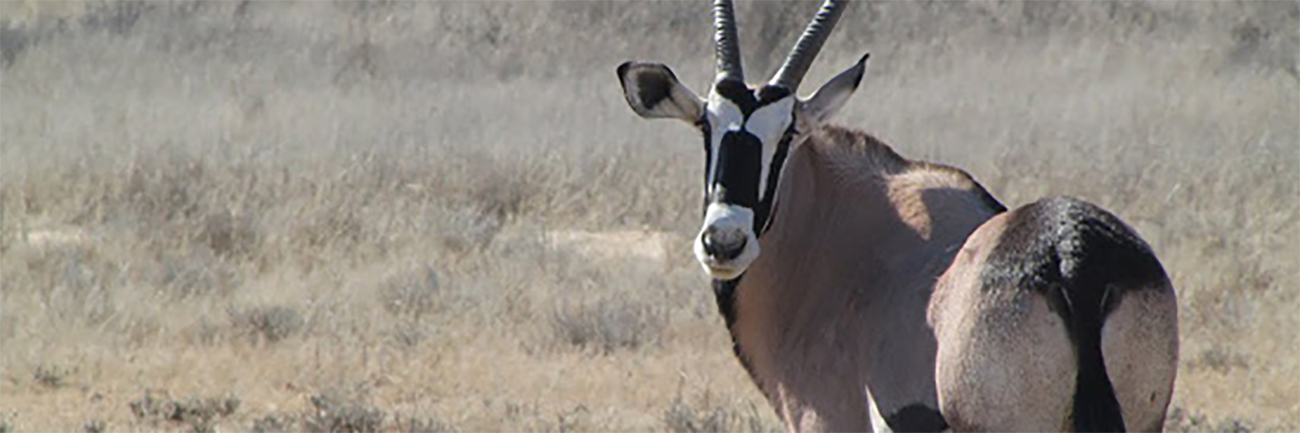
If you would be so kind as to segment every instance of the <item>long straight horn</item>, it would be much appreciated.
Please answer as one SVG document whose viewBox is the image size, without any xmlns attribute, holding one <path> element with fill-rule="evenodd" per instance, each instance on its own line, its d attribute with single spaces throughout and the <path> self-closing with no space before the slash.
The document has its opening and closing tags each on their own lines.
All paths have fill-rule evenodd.
<svg viewBox="0 0 1300 433">
<path fill-rule="evenodd" d="M 848 0 L 827 0 L 800 38 L 787 59 L 770 83 L 786 88 L 792 92 L 797 91 L 798 87 L 842 13 Z"/>
<path fill-rule="evenodd" d="M 729 78 L 744 82 L 737 27 L 733 6 L 731 0 L 716 0 L 714 6 L 715 47 L 718 79 Z"/>
</svg>

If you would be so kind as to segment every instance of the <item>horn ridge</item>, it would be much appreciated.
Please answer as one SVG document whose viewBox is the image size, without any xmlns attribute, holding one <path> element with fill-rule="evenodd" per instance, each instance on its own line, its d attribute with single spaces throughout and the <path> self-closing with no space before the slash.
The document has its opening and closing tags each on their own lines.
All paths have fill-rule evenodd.
<svg viewBox="0 0 1300 433">
<path fill-rule="evenodd" d="M 716 55 L 718 78 L 731 78 L 744 82 L 740 53 L 738 33 L 732 0 L 715 0 L 714 7 L 715 51 Z"/>
<path fill-rule="evenodd" d="M 772 80 L 771 84 L 783 87 L 793 92 L 797 90 L 800 83 L 842 14 L 845 5 L 850 0 L 827 0 L 797 42 L 786 61 L 780 68 Z"/>
</svg>

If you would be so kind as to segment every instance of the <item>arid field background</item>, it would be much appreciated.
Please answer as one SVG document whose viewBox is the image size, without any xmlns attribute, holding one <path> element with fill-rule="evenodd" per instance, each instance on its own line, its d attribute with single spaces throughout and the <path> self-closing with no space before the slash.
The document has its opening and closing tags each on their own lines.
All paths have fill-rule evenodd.
<svg viewBox="0 0 1300 433">
<path fill-rule="evenodd" d="M 0 431 L 231 431 L 332 430 L 437 431 L 778 430 L 780 425 L 734 358 L 704 275 L 689 253 L 689 237 L 697 230 L 702 156 L 694 130 L 675 123 L 642 121 L 625 106 L 613 69 L 625 59 L 663 61 L 697 91 L 712 79 L 708 5 L 701 2 L 421 2 L 407 1 L 265 2 L 5 1 L 0 14 Z M 837 122 L 871 131 L 904 155 L 963 166 L 1009 206 L 1047 195 L 1075 195 L 1109 208 L 1135 227 L 1154 247 L 1178 288 L 1183 341 L 1171 431 L 1300 431 L 1300 3 L 1292 1 L 917 1 L 853 4 L 806 82 L 811 89 L 870 50 L 869 76 Z M 747 69 L 753 77 L 771 73 L 816 7 L 815 3 L 741 2 L 738 6 Z"/>
</svg>

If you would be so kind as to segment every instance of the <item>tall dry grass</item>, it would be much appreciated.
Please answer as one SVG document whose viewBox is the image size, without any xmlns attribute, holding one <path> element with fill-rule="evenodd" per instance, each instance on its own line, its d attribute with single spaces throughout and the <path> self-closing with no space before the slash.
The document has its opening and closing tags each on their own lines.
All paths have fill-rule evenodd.
<svg viewBox="0 0 1300 433">
<path fill-rule="evenodd" d="M 693 3 L 533 2 L 106 2 L 0 2 L 0 425 L 16 431 L 193 429 L 278 430 L 772 430 L 780 427 L 733 357 L 704 278 L 688 254 L 689 237 L 697 227 L 701 152 L 690 128 L 637 119 L 623 103 L 612 69 L 626 58 L 665 61 L 697 91 L 710 79 L 707 9 Z M 872 131 L 905 155 L 963 166 L 1009 205 L 1051 194 L 1072 194 L 1105 206 L 1136 226 L 1158 252 L 1179 289 L 1183 338 L 1174 430 L 1300 429 L 1300 347 L 1297 191 L 1300 169 L 1299 6 L 1286 2 L 926 2 L 854 4 L 807 82 L 819 83 L 870 49 L 869 77 L 838 121 Z M 739 5 L 747 65 L 753 74 L 772 71 L 813 4 L 747 2 Z"/>
</svg>

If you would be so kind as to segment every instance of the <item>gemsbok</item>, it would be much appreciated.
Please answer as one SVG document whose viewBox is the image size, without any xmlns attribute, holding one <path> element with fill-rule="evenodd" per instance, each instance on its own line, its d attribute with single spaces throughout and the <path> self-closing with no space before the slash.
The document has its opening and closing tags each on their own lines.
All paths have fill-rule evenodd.
<svg viewBox="0 0 1300 433">
<path fill-rule="evenodd" d="M 1112 215 L 1069 198 L 1041 202 L 1010 212 L 968 174 L 954 167 L 906 159 L 869 134 L 826 124 L 855 91 L 864 76 L 867 55 L 805 99 L 797 97 L 798 86 L 843 11 L 846 1 L 827 0 L 772 80 L 756 87 L 745 83 L 732 2 L 717 0 L 714 6 L 716 78 L 704 100 L 680 83 L 668 66 L 629 61 L 616 68 L 628 104 L 643 118 L 675 118 L 693 125 L 702 134 L 705 153 L 703 224 L 692 252 L 710 276 L 719 309 L 732 336 L 734 353 L 790 430 L 862 431 L 875 427 L 906 431 L 937 431 L 948 427 L 977 429 L 1044 425 L 1023 420 L 1057 419 L 1048 430 L 1087 426 L 1146 428 L 1145 420 L 1162 419 L 1170 395 L 1176 350 L 1172 289 L 1148 248 Z M 1107 391 L 1117 399 L 1128 424 L 1076 422 L 1118 413 L 1089 405 Z M 1090 412 L 1076 417 L 1077 404 L 1058 414 L 1047 401 L 1062 392 Z M 1100 385 L 1107 376 L 1101 367 L 1126 370 L 1120 376 L 1143 389 Z M 1075 266 L 1053 274 L 1040 268 L 1043 263 Z M 941 278 L 948 296 L 930 298 Z M 1044 316 L 1031 307 L 1049 305 L 1057 316 Z M 1077 391 L 1063 374 L 1078 370 Z M 1109 235 L 1110 244 L 1093 235 L 1098 229 Z M 938 341 L 929 319 L 941 330 Z M 1167 352 L 1172 331 L 1174 352 Z"/>
</svg>

